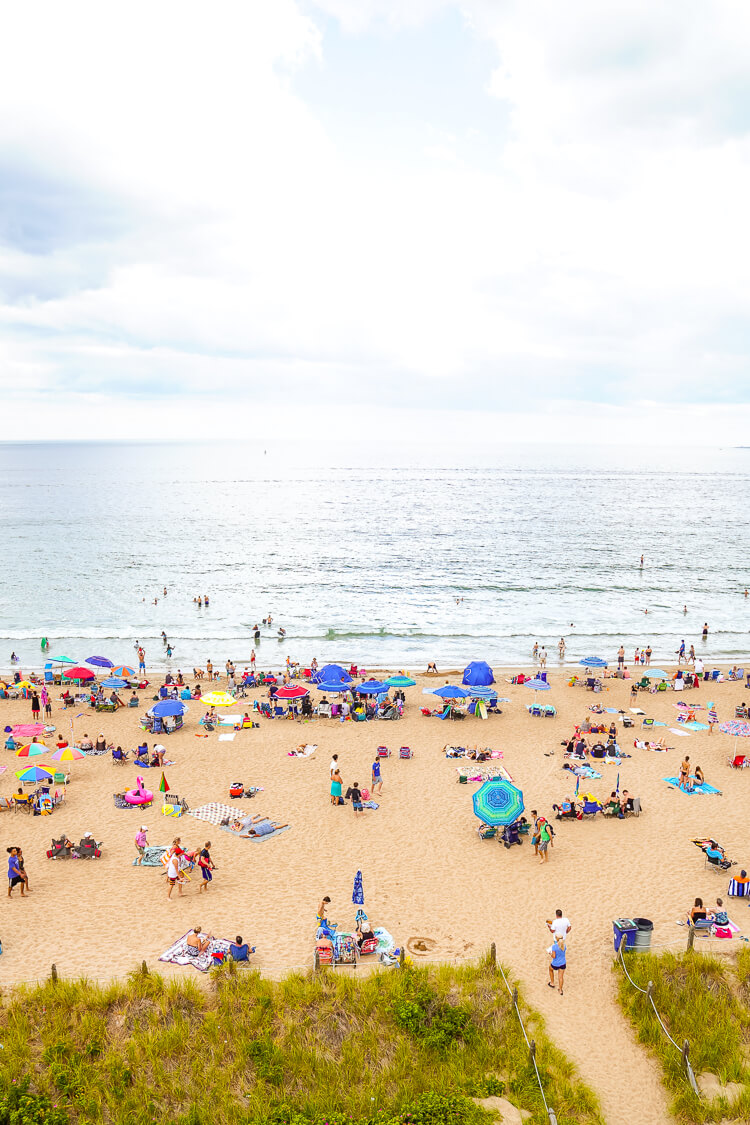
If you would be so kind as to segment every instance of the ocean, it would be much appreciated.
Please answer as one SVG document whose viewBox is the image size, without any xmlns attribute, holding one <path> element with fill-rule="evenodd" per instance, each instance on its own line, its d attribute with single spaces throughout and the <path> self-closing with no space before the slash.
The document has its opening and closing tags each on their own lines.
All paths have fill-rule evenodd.
<svg viewBox="0 0 750 1125">
<path fill-rule="evenodd" d="M 636 448 L 579 447 L 508 446 L 465 452 L 425 448 L 408 455 L 371 442 L 329 455 L 323 442 L 290 449 L 261 435 L 246 443 L 8 443 L 0 445 L 0 667 L 7 671 L 12 650 L 29 669 L 43 666 L 40 637 L 50 638 L 50 652 L 82 661 L 94 654 L 132 665 L 136 640 L 145 645 L 147 666 L 191 671 L 194 665 L 246 664 L 255 646 L 259 667 L 278 667 L 289 657 L 423 671 L 430 660 L 450 669 L 479 658 L 505 668 L 529 663 L 534 642 L 546 645 L 549 669 L 558 665 L 558 640 L 564 636 L 568 665 L 592 654 L 613 660 L 621 642 L 631 664 L 635 647 L 653 646 L 652 665 L 671 661 L 682 638 L 709 661 L 744 661 L 750 620 L 747 499 L 750 494 L 750 450 L 644 450 Z M 254 647 L 253 627 L 270 613 L 274 621 Z M 170 662 L 165 658 L 162 629 L 175 650 Z M 208 593 L 211 605 L 199 608 L 193 599 Z"/>
</svg>

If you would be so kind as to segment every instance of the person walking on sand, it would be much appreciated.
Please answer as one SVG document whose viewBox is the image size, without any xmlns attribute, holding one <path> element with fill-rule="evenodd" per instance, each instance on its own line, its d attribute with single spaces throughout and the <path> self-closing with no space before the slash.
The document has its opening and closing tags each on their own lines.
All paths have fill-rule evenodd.
<svg viewBox="0 0 750 1125">
<path fill-rule="evenodd" d="M 335 773 L 339 768 L 338 763 L 338 754 L 333 754 L 330 765 L 330 776 L 332 780 Z"/>
<path fill-rule="evenodd" d="M 375 759 L 372 764 L 372 784 L 371 789 L 373 794 L 382 792 L 382 782 L 380 761 L 376 753 Z"/>
<path fill-rule="evenodd" d="M 135 865 L 142 865 L 143 857 L 148 843 L 147 838 L 148 826 L 141 826 L 139 830 L 136 834 L 134 840 L 138 855 L 138 857 L 135 862 Z"/>
<path fill-rule="evenodd" d="M 707 719 L 709 726 L 709 735 L 711 735 L 713 731 L 713 727 L 718 723 L 718 714 L 715 708 L 713 701 L 709 701 L 707 705 L 708 708 Z"/>
<path fill-rule="evenodd" d="M 543 864 L 547 863 L 549 858 L 549 847 L 553 846 L 552 833 L 550 826 L 546 819 L 542 817 L 539 820 L 539 836 L 538 853 L 540 857 L 539 863 Z"/>
<path fill-rule="evenodd" d="M 337 766 L 332 775 L 330 786 L 331 805 L 337 805 L 342 803 L 342 788 L 343 782 L 342 777 Z"/>
<path fill-rule="evenodd" d="M 347 791 L 346 798 L 351 799 L 355 817 L 360 814 L 363 814 L 364 810 L 362 800 L 362 794 L 357 782 L 354 781 Z"/>
<path fill-rule="evenodd" d="M 211 842 L 207 840 L 200 852 L 198 860 L 202 881 L 197 892 L 207 891 L 209 883 L 212 881 L 213 875 L 212 873 L 215 867 L 210 855 Z"/>
<path fill-rule="evenodd" d="M 563 983 L 566 966 L 566 940 L 562 937 L 556 937 L 548 951 L 550 959 L 549 970 L 550 979 L 548 983 L 548 987 L 555 988 L 555 971 L 557 971 L 557 989 L 561 996 L 563 995 Z"/>
<path fill-rule="evenodd" d="M 7 849 L 9 854 L 8 871 L 8 898 L 12 897 L 12 892 L 15 886 L 20 884 L 21 890 L 21 897 L 25 897 L 25 884 L 18 860 L 18 850 L 15 846 Z"/>
<path fill-rule="evenodd" d="M 561 938 L 566 941 L 572 927 L 569 919 L 563 915 L 563 911 L 560 908 L 556 909 L 554 919 L 547 919 L 547 927 L 554 938 Z"/>
<path fill-rule="evenodd" d="M 176 884 L 178 888 L 178 894 L 181 898 L 183 894 L 182 886 L 183 880 L 179 867 L 181 850 L 173 848 L 170 853 L 167 869 L 168 899 L 171 899 L 172 890 Z"/>
<path fill-rule="evenodd" d="M 534 855 L 538 857 L 539 855 L 539 819 L 537 810 L 531 810 L 531 814 L 533 822 L 532 829 L 531 841 L 534 846 Z"/>
<path fill-rule="evenodd" d="M 35 692 L 34 692 L 31 699 L 31 704 L 32 718 L 35 722 L 39 719 L 40 709 L 40 704 L 39 695 Z"/>
</svg>

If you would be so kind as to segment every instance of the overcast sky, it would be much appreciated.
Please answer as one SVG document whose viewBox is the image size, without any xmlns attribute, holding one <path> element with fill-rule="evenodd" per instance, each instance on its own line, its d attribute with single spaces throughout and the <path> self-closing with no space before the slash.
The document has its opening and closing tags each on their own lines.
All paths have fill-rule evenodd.
<svg viewBox="0 0 750 1125">
<path fill-rule="evenodd" d="M 468 0 L 213 0 L 130 0 L 126 3 L 43 0 L 3 6 L 0 23 L 0 436 L 4 439 L 273 434 L 343 437 L 380 431 L 398 440 L 532 440 L 749 444 L 750 7 L 740 0 Z"/>
</svg>

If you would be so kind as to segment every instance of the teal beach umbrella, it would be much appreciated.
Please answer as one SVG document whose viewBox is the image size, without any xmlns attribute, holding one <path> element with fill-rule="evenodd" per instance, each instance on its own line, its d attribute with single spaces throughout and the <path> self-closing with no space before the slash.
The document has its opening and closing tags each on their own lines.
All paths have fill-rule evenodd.
<svg viewBox="0 0 750 1125">
<path fill-rule="evenodd" d="M 517 786 L 503 778 L 494 778 L 485 782 L 473 796 L 474 813 L 479 819 L 490 826 L 504 826 L 512 824 L 524 811 L 523 793 Z"/>
</svg>

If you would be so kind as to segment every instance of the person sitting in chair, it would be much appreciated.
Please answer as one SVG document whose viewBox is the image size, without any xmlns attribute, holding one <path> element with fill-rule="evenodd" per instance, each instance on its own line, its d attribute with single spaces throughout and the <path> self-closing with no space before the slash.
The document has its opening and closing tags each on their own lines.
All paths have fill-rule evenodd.
<svg viewBox="0 0 750 1125">
<path fill-rule="evenodd" d="M 250 954 L 255 952 L 255 947 L 250 948 L 248 943 L 243 942 L 242 935 L 237 935 L 234 943 L 230 943 L 229 954 L 232 960 L 238 962 L 248 962 Z"/>
<path fill-rule="evenodd" d="M 701 898 L 696 897 L 693 908 L 689 911 L 687 916 L 688 924 L 696 928 L 708 928 L 712 924 L 708 917 L 708 913 Z"/>
<path fill-rule="evenodd" d="M 144 766 L 149 766 L 149 751 L 148 744 L 145 743 L 138 746 L 132 764 Z"/>
<path fill-rule="evenodd" d="M 128 760 L 129 756 L 127 752 L 123 751 L 121 747 L 117 746 L 116 748 L 112 750 L 112 756 L 113 760 L 121 762 Z"/>
</svg>

